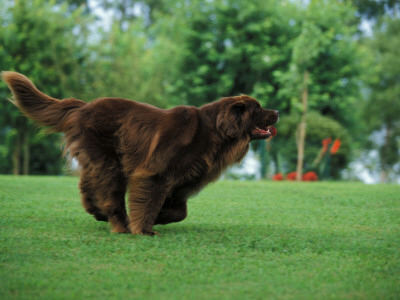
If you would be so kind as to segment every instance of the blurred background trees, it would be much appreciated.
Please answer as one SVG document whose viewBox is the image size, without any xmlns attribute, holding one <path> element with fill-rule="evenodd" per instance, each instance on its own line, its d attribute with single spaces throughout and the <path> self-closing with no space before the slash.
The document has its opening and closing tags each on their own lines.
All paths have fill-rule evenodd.
<svg viewBox="0 0 400 300">
<path fill-rule="evenodd" d="M 363 118 L 366 123 L 368 132 L 373 132 L 373 138 L 367 146 L 367 148 L 378 150 L 378 163 L 376 167 L 380 172 L 380 178 L 382 182 L 392 181 L 400 173 L 399 162 L 400 113 L 400 57 L 399 53 L 400 43 L 400 19 L 384 18 L 377 23 L 374 28 L 374 37 L 366 42 L 373 56 L 373 69 L 369 77 L 365 79 L 368 90 L 367 89 L 368 96 L 363 108 Z"/>
<path fill-rule="evenodd" d="M 271 141 L 253 143 L 252 148 L 260 154 L 263 176 L 294 171 L 299 163 L 299 149 L 303 148 L 302 172 L 313 171 L 321 173 L 321 165 L 315 164 L 325 138 L 339 139 L 342 145 L 331 160 L 327 178 L 339 179 L 350 163 L 363 165 L 381 173 L 381 181 L 396 181 L 400 172 L 399 151 L 400 112 L 399 89 L 400 62 L 398 53 L 400 33 L 397 0 L 361 1 L 229 0 L 202 1 L 198 0 L 116 0 L 22 1 L 0 0 L 0 64 L 2 69 L 19 71 L 30 77 L 41 90 L 55 97 L 62 98 L 73 96 L 87 101 L 106 96 L 117 96 L 150 103 L 165 108 L 181 104 L 199 106 L 223 96 L 247 94 L 256 98 L 266 107 L 280 110 L 282 118 L 278 126 L 278 136 Z M 59 158 L 59 136 L 46 136 L 29 123 L 6 99 L 11 95 L 2 82 L 0 88 L 0 173 L 27 174 L 61 174 L 63 163 Z M 304 90 L 308 96 L 304 105 Z M 305 73 L 309 79 L 304 83 Z"/>
<path fill-rule="evenodd" d="M 14 70 L 28 75 L 43 90 L 55 97 L 60 98 L 75 94 L 82 88 L 81 80 L 83 79 L 85 66 L 88 55 L 86 48 L 86 37 L 83 29 L 86 25 L 80 9 L 73 11 L 68 11 L 66 4 L 55 6 L 55 2 L 43 1 L 6 1 L 0 7 L 1 24 L 0 29 L 0 65 L 3 70 Z M 38 132 L 29 120 L 21 115 L 19 111 L 7 100 L 10 94 L 3 83 L 0 90 L 0 140 L 1 144 L 0 153 L 0 172 L 18 174 L 53 174 L 61 172 L 62 166 L 59 153 L 59 138 L 55 135 L 46 137 Z"/>
</svg>

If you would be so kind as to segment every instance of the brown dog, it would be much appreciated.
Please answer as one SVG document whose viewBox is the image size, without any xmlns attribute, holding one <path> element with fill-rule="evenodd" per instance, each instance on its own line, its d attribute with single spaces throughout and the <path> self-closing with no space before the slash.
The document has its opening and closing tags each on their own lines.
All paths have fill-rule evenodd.
<svg viewBox="0 0 400 300">
<path fill-rule="evenodd" d="M 278 111 L 262 109 L 256 100 L 248 96 L 227 97 L 201 107 L 180 106 L 167 110 L 157 108 L 150 105 L 119 98 L 102 98 L 89 103 L 74 99 L 59 100 L 49 97 L 38 90 L 28 78 L 21 74 L 13 72 L 3 72 L 2 77 L 11 89 L 14 98 L 13 102 L 26 116 L 51 129 L 65 134 L 66 152 L 78 160 L 81 171 L 80 189 L 84 208 L 98 220 L 111 222 L 113 232 L 149 235 L 154 235 L 153 225 L 182 221 L 187 216 L 187 199 L 209 183 L 217 179 L 223 170 L 229 166 L 242 160 L 248 150 L 250 141 L 256 139 L 265 139 L 276 134 L 276 129 L 272 126 L 279 118 Z M 125 194 L 129 186 L 129 219 L 125 205 Z"/>
</svg>

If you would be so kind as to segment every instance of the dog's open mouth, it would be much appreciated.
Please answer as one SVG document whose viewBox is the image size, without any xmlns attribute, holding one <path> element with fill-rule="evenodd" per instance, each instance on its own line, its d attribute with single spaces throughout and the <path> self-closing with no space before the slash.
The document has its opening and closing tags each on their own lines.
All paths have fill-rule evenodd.
<svg viewBox="0 0 400 300">
<path fill-rule="evenodd" d="M 277 131 L 275 127 L 271 125 L 264 128 L 256 127 L 252 130 L 251 135 L 252 135 L 252 139 L 267 139 L 276 135 L 277 133 Z"/>
</svg>

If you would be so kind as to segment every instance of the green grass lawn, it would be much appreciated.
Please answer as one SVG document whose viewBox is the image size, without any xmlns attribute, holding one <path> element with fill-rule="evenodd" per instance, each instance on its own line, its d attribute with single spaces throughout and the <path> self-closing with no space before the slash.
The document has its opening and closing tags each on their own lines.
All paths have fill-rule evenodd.
<svg viewBox="0 0 400 300">
<path fill-rule="evenodd" d="M 358 183 L 315 183 L 222 181 L 210 186 L 189 202 L 189 216 L 184 222 L 154 228 L 163 236 L 149 237 L 110 233 L 108 224 L 96 221 L 82 209 L 80 202 L 77 177 L 22 177 L 0 176 L 0 299 L 396 299 L 400 299 L 400 185 L 382 185 L 369 186 Z"/>
</svg>

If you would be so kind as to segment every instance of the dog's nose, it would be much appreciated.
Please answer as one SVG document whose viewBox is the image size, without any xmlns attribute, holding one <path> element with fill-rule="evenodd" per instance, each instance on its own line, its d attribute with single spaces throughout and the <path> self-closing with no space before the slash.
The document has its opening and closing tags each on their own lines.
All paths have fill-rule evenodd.
<svg viewBox="0 0 400 300">
<path fill-rule="evenodd" d="M 279 111 L 277 110 L 275 110 L 276 116 L 276 122 L 278 122 L 280 117 L 279 115 Z"/>
</svg>

